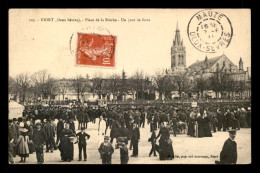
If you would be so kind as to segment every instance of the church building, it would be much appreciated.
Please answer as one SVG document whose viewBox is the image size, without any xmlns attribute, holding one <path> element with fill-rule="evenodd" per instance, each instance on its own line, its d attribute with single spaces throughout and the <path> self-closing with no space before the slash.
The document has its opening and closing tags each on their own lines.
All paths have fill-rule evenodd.
<svg viewBox="0 0 260 173">
<path fill-rule="evenodd" d="M 207 79 L 213 75 L 216 71 L 223 72 L 225 72 L 231 76 L 235 81 L 239 81 L 244 82 L 247 86 L 251 86 L 251 68 L 247 67 L 245 71 L 243 67 L 243 61 L 241 57 L 240 59 L 237 66 L 223 53 L 222 55 L 210 58 L 206 55 L 205 59 L 200 61 L 197 61 L 190 65 L 191 66 L 186 67 L 186 49 L 184 45 L 183 41 L 181 38 L 180 31 L 178 27 L 178 22 L 177 24 L 175 33 L 175 37 L 171 48 L 171 70 L 170 74 L 173 76 L 179 75 L 177 74 L 182 73 L 186 73 L 187 76 L 193 81 L 198 77 L 202 77 Z M 242 96 L 247 98 L 251 97 L 251 89 L 247 89 Z"/>
</svg>

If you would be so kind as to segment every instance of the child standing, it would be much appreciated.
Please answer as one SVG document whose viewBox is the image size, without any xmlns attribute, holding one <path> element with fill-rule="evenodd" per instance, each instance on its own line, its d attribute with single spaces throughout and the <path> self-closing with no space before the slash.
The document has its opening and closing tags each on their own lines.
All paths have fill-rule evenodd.
<svg viewBox="0 0 260 173">
<path fill-rule="evenodd" d="M 155 148 L 156 140 L 156 132 L 157 128 L 155 128 L 157 127 L 153 128 L 153 131 L 151 136 L 148 141 L 151 142 L 152 147 L 149 154 L 149 156 L 150 158 L 153 152 L 155 157 L 156 155 L 157 157 Z"/>
<path fill-rule="evenodd" d="M 21 128 L 20 130 L 21 134 L 18 139 L 17 146 L 18 146 L 18 150 L 17 152 L 20 157 L 21 157 L 21 161 L 19 162 L 24 162 L 25 164 L 26 158 L 27 157 L 29 157 L 29 146 L 28 148 L 29 137 L 27 133 L 29 131 L 25 128 Z"/>
<path fill-rule="evenodd" d="M 109 141 L 109 136 L 105 136 L 104 138 L 104 142 L 102 143 L 101 144 L 98 150 L 101 155 L 102 163 L 103 164 L 111 164 L 112 155 L 114 151 L 114 149 L 112 145 Z"/>
<path fill-rule="evenodd" d="M 121 164 L 127 164 L 129 159 L 128 150 L 126 142 L 127 142 L 127 138 L 125 142 L 124 140 L 121 144 L 120 146 L 119 144 L 120 152 L 120 156 Z"/>
</svg>

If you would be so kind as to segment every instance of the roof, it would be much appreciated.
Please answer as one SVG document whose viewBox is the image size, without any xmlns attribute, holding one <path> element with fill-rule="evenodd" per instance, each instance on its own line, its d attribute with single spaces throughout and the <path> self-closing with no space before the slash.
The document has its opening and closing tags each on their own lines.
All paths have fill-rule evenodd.
<svg viewBox="0 0 260 173">
<path fill-rule="evenodd" d="M 197 71 L 201 71 L 199 70 L 206 68 L 205 60 L 201 60 L 203 61 L 198 61 L 189 66 L 188 68 L 197 68 L 196 72 Z M 208 59 L 209 66 L 207 67 L 210 68 L 221 58 L 224 57 L 226 57 L 224 54 L 223 55 Z"/>
<path fill-rule="evenodd" d="M 24 108 L 24 106 L 14 101 L 10 101 L 9 104 L 9 108 L 11 109 L 20 108 Z"/>
</svg>

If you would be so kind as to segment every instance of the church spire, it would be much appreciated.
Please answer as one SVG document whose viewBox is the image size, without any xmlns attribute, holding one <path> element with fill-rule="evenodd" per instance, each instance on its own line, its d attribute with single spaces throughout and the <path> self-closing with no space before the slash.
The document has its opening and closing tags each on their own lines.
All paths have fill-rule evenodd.
<svg viewBox="0 0 260 173">
<path fill-rule="evenodd" d="M 177 20 L 175 35 L 173 42 L 173 46 L 171 48 L 171 70 L 174 71 L 184 71 L 186 66 L 186 53 L 185 46 L 183 44 L 183 39 L 181 39 L 179 27 L 178 25 L 178 21 Z"/>
<path fill-rule="evenodd" d="M 206 68 L 210 67 L 209 66 L 208 58 L 207 55 L 206 55 L 204 63 L 206 64 Z"/>
<path fill-rule="evenodd" d="M 180 45 L 181 44 L 180 31 L 178 27 L 178 22 L 177 20 L 176 32 L 175 36 L 175 40 L 174 40 L 176 45 Z"/>
<path fill-rule="evenodd" d="M 241 57 L 240 56 L 239 65 L 239 70 L 242 70 L 243 72 L 243 62 Z"/>
<path fill-rule="evenodd" d="M 205 61 L 206 62 L 208 62 L 208 58 L 206 54 Z"/>
</svg>

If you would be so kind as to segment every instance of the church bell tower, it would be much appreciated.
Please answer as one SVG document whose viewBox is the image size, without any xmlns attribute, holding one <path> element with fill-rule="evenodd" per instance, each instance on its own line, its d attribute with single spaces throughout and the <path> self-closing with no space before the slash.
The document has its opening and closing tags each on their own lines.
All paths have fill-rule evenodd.
<svg viewBox="0 0 260 173">
<path fill-rule="evenodd" d="M 186 49 L 184 45 L 183 44 L 183 40 L 181 40 L 180 33 L 180 31 L 178 27 L 178 21 L 177 24 L 175 34 L 175 39 L 173 40 L 173 44 L 171 48 L 171 67 L 172 71 L 184 71 L 186 67 Z"/>
</svg>

